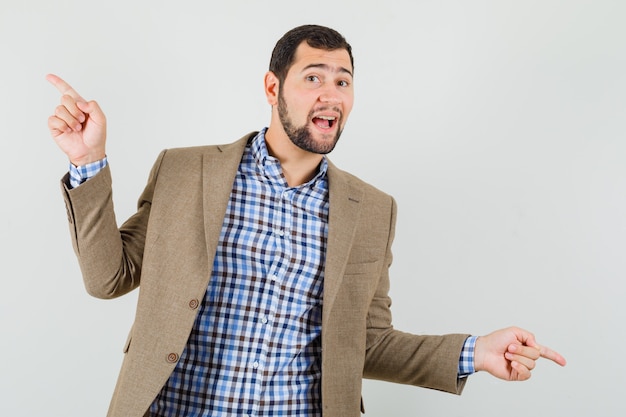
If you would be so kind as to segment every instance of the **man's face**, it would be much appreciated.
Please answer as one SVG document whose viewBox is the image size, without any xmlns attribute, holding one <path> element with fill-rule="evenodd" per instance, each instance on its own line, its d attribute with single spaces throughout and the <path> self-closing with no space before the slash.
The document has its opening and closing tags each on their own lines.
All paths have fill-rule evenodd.
<svg viewBox="0 0 626 417">
<path fill-rule="evenodd" d="M 277 109 L 283 128 L 292 142 L 300 148 L 313 153 L 326 154 L 333 150 L 341 134 L 353 105 L 353 86 L 352 68 L 348 52 L 344 49 L 329 51 L 313 48 L 304 42 L 297 49 L 295 59 L 284 81 L 279 88 Z"/>
</svg>

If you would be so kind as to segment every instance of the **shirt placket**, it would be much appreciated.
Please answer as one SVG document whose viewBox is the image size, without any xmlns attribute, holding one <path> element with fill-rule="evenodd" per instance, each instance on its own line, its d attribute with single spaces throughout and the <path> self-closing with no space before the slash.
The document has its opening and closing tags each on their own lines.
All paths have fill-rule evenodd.
<svg viewBox="0 0 626 417">
<path fill-rule="evenodd" d="M 292 243 L 290 237 L 293 214 L 293 208 L 291 201 L 294 190 L 274 183 L 269 187 L 267 195 L 271 195 L 272 204 L 267 206 L 274 208 L 270 214 L 272 239 L 268 240 L 274 245 L 274 250 L 269 250 L 273 255 L 270 259 L 265 285 L 266 291 L 262 291 L 260 314 L 258 323 L 261 345 L 257 348 L 258 355 L 250 359 L 250 366 L 254 373 L 254 404 L 249 414 L 251 417 L 259 414 L 259 404 L 269 381 L 276 370 L 276 365 L 269 362 L 272 355 L 271 346 L 277 346 L 276 339 L 281 334 L 276 328 L 275 318 L 280 309 L 281 295 L 281 290 L 292 254 Z"/>
</svg>

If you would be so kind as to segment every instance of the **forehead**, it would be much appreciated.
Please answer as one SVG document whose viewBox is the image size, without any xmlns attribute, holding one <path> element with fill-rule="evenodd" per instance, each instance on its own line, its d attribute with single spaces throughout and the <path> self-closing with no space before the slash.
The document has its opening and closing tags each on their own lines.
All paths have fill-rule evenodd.
<svg viewBox="0 0 626 417">
<path fill-rule="evenodd" d="M 299 72 L 311 66 L 318 66 L 326 68 L 333 72 L 346 72 L 352 75 L 352 67 L 350 57 L 348 51 L 344 49 L 338 49 L 330 51 L 311 47 L 306 42 L 302 42 L 297 48 L 293 63 L 290 72 L 293 70 Z"/>
</svg>

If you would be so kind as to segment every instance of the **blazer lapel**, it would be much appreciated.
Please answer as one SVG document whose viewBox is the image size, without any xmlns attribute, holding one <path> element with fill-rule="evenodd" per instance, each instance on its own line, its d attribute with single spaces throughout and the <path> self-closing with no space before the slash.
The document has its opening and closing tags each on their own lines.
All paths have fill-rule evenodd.
<svg viewBox="0 0 626 417">
<path fill-rule="evenodd" d="M 203 155 L 203 206 L 206 243 L 210 269 L 212 264 L 215 255 L 222 226 L 233 184 L 246 144 L 250 138 L 256 136 L 257 132 L 253 132 L 231 144 L 212 147 Z"/>
<path fill-rule="evenodd" d="M 329 224 L 324 284 L 324 294 L 323 323 L 327 322 L 336 295 L 342 281 L 344 272 L 353 242 L 357 221 L 361 207 L 362 190 L 354 186 L 346 175 L 329 161 L 328 173 L 329 187 Z"/>
</svg>

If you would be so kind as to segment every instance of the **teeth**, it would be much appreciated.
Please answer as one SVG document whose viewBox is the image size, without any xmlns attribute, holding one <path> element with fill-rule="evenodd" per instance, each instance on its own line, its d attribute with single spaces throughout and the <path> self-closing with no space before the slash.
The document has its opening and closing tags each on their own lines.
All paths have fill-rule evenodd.
<svg viewBox="0 0 626 417">
<path fill-rule="evenodd" d="M 335 120 L 335 117 L 327 116 L 318 116 L 318 118 L 326 120 Z"/>
</svg>

